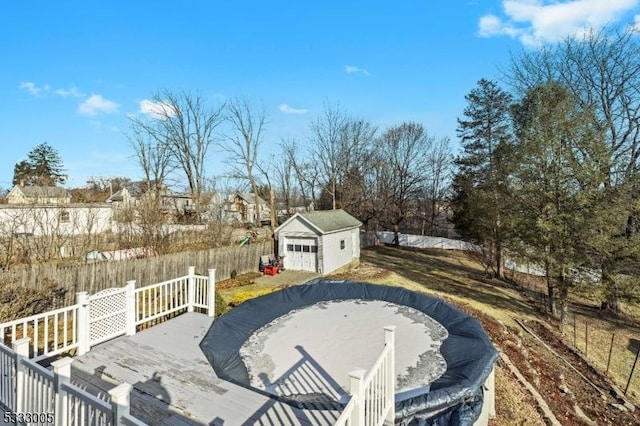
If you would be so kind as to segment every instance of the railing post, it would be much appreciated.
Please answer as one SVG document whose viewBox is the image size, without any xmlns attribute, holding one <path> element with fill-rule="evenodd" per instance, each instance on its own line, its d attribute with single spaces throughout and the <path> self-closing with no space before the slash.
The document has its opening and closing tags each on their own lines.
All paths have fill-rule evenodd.
<svg viewBox="0 0 640 426">
<path fill-rule="evenodd" d="M 357 370 L 349 373 L 349 392 L 355 401 L 355 404 L 351 424 L 355 426 L 360 426 L 365 424 L 365 402 L 363 399 L 363 379 L 366 372 L 365 370 Z"/>
<path fill-rule="evenodd" d="M 113 422 L 113 426 L 121 426 L 125 424 L 122 419 L 130 415 L 130 395 L 132 387 L 129 383 L 123 383 L 108 391 L 111 399 L 111 403 L 114 417 Z"/>
<path fill-rule="evenodd" d="M 132 336 L 136 334 L 136 328 L 137 310 L 135 292 L 135 288 L 136 280 L 131 280 L 126 282 L 126 298 L 127 320 L 127 325 L 126 336 Z"/>
<path fill-rule="evenodd" d="M 384 326 L 384 336 L 385 346 L 389 346 L 389 356 L 387 374 L 385 381 L 387 384 L 387 389 L 385 389 L 387 403 L 390 408 L 384 421 L 394 424 L 395 420 L 395 386 L 396 382 L 395 365 L 395 332 L 396 326 Z"/>
<path fill-rule="evenodd" d="M 70 383 L 72 357 L 65 357 L 55 361 L 51 364 L 53 368 L 54 374 L 55 400 L 54 418 L 55 420 L 54 424 L 59 425 L 68 424 L 68 415 L 67 411 L 68 403 L 68 393 L 62 390 L 62 385 Z"/>
<path fill-rule="evenodd" d="M 76 292 L 76 303 L 79 305 L 77 319 L 76 330 L 78 341 L 78 355 L 81 356 L 90 351 L 90 306 L 89 297 L 87 292 Z"/>
<path fill-rule="evenodd" d="M 208 279 L 207 294 L 207 298 L 208 316 L 213 318 L 215 314 L 215 275 L 216 269 L 214 268 L 208 270 Z"/>
<path fill-rule="evenodd" d="M 195 271 L 195 266 L 189 266 L 188 269 L 188 312 L 194 312 L 195 296 L 195 277 L 194 279 Z"/>
<path fill-rule="evenodd" d="M 494 366 L 486 382 L 485 386 L 487 390 L 484 397 L 488 399 L 489 417 L 493 419 L 496 415 L 495 402 L 495 366 Z"/>
<path fill-rule="evenodd" d="M 25 400 L 25 392 L 26 368 L 23 363 L 23 360 L 28 359 L 29 353 L 30 338 L 26 337 L 14 341 L 12 344 L 12 349 L 16 354 L 15 358 L 16 366 L 16 379 L 15 384 L 16 388 L 15 401 L 15 412 L 22 413 L 26 411 Z"/>
</svg>

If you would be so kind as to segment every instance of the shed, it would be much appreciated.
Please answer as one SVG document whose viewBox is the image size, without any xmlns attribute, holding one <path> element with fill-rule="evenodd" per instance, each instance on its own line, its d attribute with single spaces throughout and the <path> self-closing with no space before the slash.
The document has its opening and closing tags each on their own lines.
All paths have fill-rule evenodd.
<svg viewBox="0 0 640 426">
<path fill-rule="evenodd" d="M 274 233 L 278 241 L 278 254 L 284 257 L 284 265 L 285 269 L 315 272 L 323 274 L 327 274 L 360 258 L 360 240 L 359 229 L 362 223 L 342 209 L 326 211 L 317 211 L 302 213 L 296 213 L 277 228 Z"/>
</svg>

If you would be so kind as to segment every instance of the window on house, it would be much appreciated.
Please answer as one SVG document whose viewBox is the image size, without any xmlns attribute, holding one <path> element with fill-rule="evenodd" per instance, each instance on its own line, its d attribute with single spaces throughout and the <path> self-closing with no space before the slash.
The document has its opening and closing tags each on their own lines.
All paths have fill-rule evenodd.
<svg viewBox="0 0 640 426">
<path fill-rule="evenodd" d="M 318 247 L 316 246 L 311 246 L 311 252 L 313 253 L 317 253 L 318 249 Z"/>
<path fill-rule="evenodd" d="M 293 244 L 288 244 L 287 247 L 287 251 L 292 252 L 294 251 L 294 247 Z"/>
<path fill-rule="evenodd" d="M 70 216 L 69 211 L 63 210 L 59 213 L 59 216 L 60 222 L 65 223 L 69 222 L 70 220 Z"/>
<path fill-rule="evenodd" d="M 345 248 L 345 240 L 340 240 L 340 250 L 344 250 Z"/>
<path fill-rule="evenodd" d="M 295 245 L 295 252 L 301 252 L 302 250 L 302 246 L 300 245 Z"/>
<path fill-rule="evenodd" d="M 303 248 L 303 252 L 308 253 L 310 252 L 310 246 L 306 245 L 303 245 L 302 248 Z"/>
</svg>

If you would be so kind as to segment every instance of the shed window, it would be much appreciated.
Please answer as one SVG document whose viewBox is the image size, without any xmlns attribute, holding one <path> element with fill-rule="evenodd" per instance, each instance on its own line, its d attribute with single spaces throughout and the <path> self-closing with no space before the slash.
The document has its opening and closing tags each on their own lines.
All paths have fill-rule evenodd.
<svg viewBox="0 0 640 426">
<path fill-rule="evenodd" d="M 292 252 L 294 251 L 294 247 L 293 244 L 288 244 L 287 247 L 287 251 Z"/>
<path fill-rule="evenodd" d="M 316 246 L 311 246 L 311 252 L 313 253 L 317 253 L 318 249 L 318 247 Z"/>
<path fill-rule="evenodd" d="M 296 243 L 294 250 L 296 252 L 301 252 L 302 250 L 302 246 L 297 244 Z"/>
<path fill-rule="evenodd" d="M 344 250 L 345 248 L 345 240 L 340 240 L 340 250 Z"/>
<path fill-rule="evenodd" d="M 303 248 L 303 252 L 308 253 L 310 252 L 310 246 L 306 245 L 303 245 L 302 248 Z"/>
</svg>

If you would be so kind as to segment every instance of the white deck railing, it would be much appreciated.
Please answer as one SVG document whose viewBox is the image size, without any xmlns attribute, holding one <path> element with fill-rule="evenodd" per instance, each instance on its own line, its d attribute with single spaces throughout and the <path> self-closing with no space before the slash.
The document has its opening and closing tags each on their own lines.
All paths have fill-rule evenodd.
<svg viewBox="0 0 640 426">
<path fill-rule="evenodd" d="M 77 303 L 71 306 L 0 324 L 0 343 L 8 343 L 27 337 L 31 338 L 28 357 L 36 361 L 76 349 L 79 355 L 88 352 L 92 346 L 106 340 L 122 335 L 135 335 L 137 327 L 150 323 L 154 323 L 168 315 L 184 312 L 192 312 L 196 309 L 205 310 L 209 317 L 213 317 L 215 310 L 215 269 L 210 269 L 207 276 L 195 275 L 195 267 L 189 267 L 187 275 L 170 280 L 136 289 L 134 281 L 129 281 L 126 286 L 115 289 L 106 289 L 92 296 L 83 291 L 76 294 Z M 124 297 L 116 297 L 119 293 Z"/>
<path fill-rule="evenodd" d="M 74 385 L 70 381 L 72 359 L 67 357 L 57 360 L 51 364 L 53 371 L 48 370 L 27 357 L 31 340 L 27 337 L 14 341 L 11 349 L 0 342 L 0 402 L 8 413 L 15 413 L 16 424 L 62 425 L 67 426 L 81 425 L 104 426 L 145 426 L 145 424 L 130 415 L 129 404 L 131 385 L 124 383 L 108 391 L 108 400 L 104 401 Z"/>
<path fill-rule="evenodd" d="M 384 328 L 385 334 L 385 346 L 369 371 L 360 370 L 349 373 L 351 398 L 335 424 L 337 426 L 380 426 L 384 424 L 393 424 L 395 419 L 395 384 L 396 380 L 395 369 L 395 326 L 388 326 Z"/>
<path fill-rule="evenodd" d="M 76 304 L 71 306 L 0 324 L 0 342 L 4 342 L 8 337 L 13 341 L 27 337 L 31 337 L 30 357 L 38 360 L 71 350 L 78 346 L 78 339 L 76 331 L 78 309 L 80 305 Z"/>
</svg>

